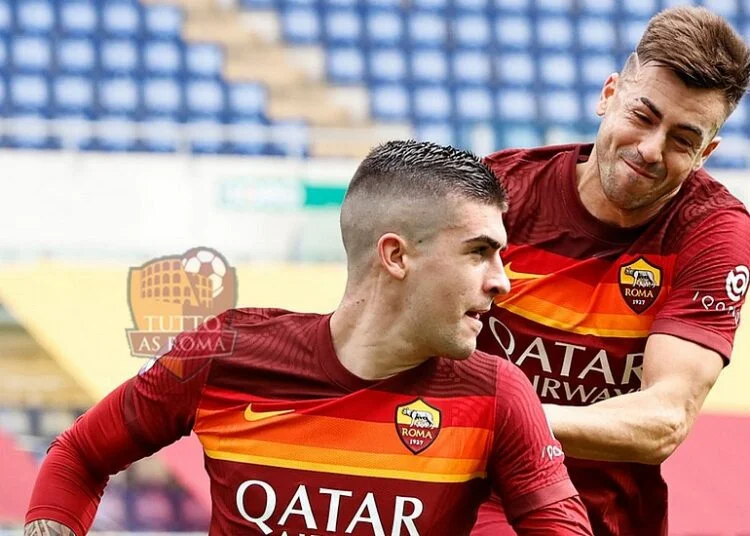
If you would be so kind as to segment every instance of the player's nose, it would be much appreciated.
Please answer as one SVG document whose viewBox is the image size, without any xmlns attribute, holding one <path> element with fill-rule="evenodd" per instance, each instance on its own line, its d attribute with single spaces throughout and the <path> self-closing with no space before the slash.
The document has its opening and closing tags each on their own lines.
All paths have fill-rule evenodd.
<svg viewBox="0 0 750 536">
<path fill-rule="evenodd" d="M 505 271 L 502 260 L 498 258 L 497 262 L 493 263 L 492 267 L 488 274 L 485 284 L 485 292 L 493 297 L 505 295 L 510 291 L 510 281 Z"/>
</svg>

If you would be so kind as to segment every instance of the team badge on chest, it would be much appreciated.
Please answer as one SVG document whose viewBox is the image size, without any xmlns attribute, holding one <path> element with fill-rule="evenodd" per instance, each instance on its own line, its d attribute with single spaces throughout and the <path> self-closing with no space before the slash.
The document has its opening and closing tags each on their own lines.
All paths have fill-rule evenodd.
<svg viewBox="0 0 750 536">
<path fill-rule="evenodd" d="M 398 406 L 396 410 L 395 423 L 398 436 L 404 445 L 415 454 L 419 454 L 432 444 L 438 436 L 441 425 L 441 411 L 418 398 L 409 404 Z"/>
<path fill-rule="evenodd" d="M 640 257 L 635 261 L 620 267 L 619 272 L 619 288 L 626 303 L 635 313 L 640 314 L 647 310 L 654 302 L 658 296 L 662 286 L 662 269 L 649 263 L 644 257 Z"/>
</svg>

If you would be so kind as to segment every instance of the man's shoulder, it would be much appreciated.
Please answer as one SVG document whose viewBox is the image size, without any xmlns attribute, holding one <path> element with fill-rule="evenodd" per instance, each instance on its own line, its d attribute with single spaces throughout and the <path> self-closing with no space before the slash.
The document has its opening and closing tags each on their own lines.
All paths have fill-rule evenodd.
<svg viewBox="0 0 750 536">
<path fill-rule="evenodd" d="M 500 383 L 526 378 L 520 368 L 508 360 L 499 356 L 476 350 L 468 359 L 454 362 L 456 371 L 461 377 L 470 378 L 478 384 L 483 384 L 486 386 L 491 386 L 493 389 Z"/>
<path fill-rule="evenodd" d="M 557 145 L 543 146 L 531 148 L 509 148 L 498 151 L 489 155 L 484 158 L 485 163 L 493 169 L 496 173 L 505 171 L 509 168 L 521 166 L 529 166 L 531 167 L 544 165 L 554 158 L 566 154 L 574 153 L 583 146 L 579 144 L 566 144 L 564 145 Z"/>
<path fill-rule="evenodd" d="M 280 323 L 290 325 L 303 325 L 313 323 L 321 318 L 320 314 L 305 313 L 295 312 L 280 308 L 259 308 L 246 307 L 230 309 L 223 314 L 226 323 L 232 327 L 246 327 L 276 324 Z"/>
</svg>

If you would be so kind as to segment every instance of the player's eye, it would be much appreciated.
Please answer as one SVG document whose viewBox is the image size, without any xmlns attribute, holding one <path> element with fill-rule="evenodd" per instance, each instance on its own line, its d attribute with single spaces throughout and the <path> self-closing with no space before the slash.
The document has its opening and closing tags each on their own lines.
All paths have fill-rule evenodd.
<svg viewBox="0 0 750 536">
<path fill-rule="evenodd" d="M 645 114 L 637 111 L 633 111 L 633 116 L 640 122 L 644 124 L 649 124 L 649 126 L 652 122 L 650 118 Z"/>
</svg>

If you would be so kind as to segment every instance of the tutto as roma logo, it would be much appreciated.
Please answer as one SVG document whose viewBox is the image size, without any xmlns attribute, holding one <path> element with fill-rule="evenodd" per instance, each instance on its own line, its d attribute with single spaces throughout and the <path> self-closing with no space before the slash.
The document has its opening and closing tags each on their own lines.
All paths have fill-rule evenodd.
<svg viewBox="0 0 750 536">
<path fill-rule="evenodd" d="M 398 436 L 404 445 L 415 454 L 419 454 L 431 445 L 438 436 L 441 425 L 441 411 L 418 398 L 410 403 L 396 407 L 395 423 Z"/>
<path fill-rule="evenodd" d="M 647 310 L 654 302 L 659 295 L 662 285 L 662 269 L 649 263 L 644 257 L 640 257 L 635 261 L 620 267 L 619 274 L 619 288 L 626 303 L 635 313 L 640 314 Z"/>
</svg>

